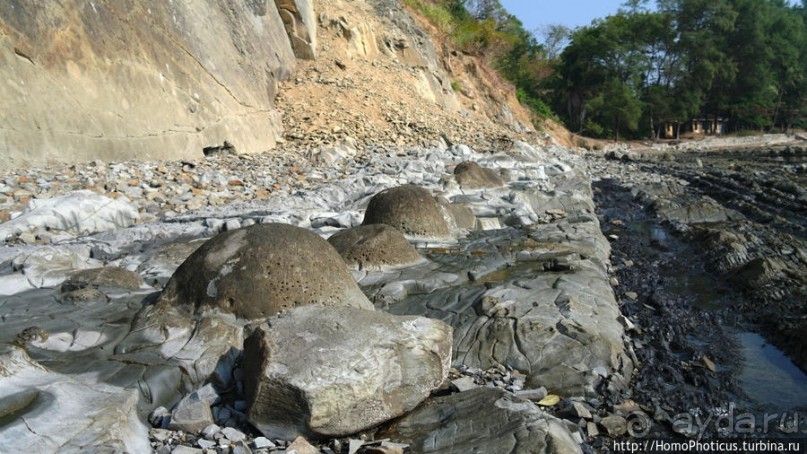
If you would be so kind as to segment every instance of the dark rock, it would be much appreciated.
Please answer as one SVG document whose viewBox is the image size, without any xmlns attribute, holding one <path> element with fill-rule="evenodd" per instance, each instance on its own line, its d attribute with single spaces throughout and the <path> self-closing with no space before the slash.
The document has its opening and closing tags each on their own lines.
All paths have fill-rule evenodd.
<svg viewBox="0 0 807 454">
<path fill-rule="evenodd" d="M 210 156 L 227 155 L 237 155 L 236 147 L 229 142 L 225 140 L 222 146 L 209 146 L 203 148 L 203 153 L 206 157 Z"/>
</svg>

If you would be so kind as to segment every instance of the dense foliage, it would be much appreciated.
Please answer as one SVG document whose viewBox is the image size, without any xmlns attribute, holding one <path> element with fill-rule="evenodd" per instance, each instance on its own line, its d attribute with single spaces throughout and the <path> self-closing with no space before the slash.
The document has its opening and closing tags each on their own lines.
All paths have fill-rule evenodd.
<svg viewBox="0 0 807 454">
<path fill-rule="evenodd" d="M 804 1 L 801 6 L 790 6 L 783 0 L 657 0 L 657 11 L 648 11 L 645 0 L 632 0 L 618 13 L 575 31 L 556 65 L 557 70 L 549 84 L 554 88 L 552 104 L 570 128 L 592 135 L 644 137 L 657 134 L 664 123 L 681 124 L 693 118 L 726 119 L 729 130 L 782 130 L 807 126 L 807 18 Z"/>
<path fill-rule="evenodd" d="M 411 6 L 421 11 L 465 52 L 483 56 L 507 79 L 516 85 L 521 102 L 543 117 L 552 116 L 552 110 L 574 131 L 601 137 L 657 137 L 665 124 L 681 125 L 694 118 L 726 120 L 729 131 L 807 128 L 807 0 L 801 0 L 801 5 L 792 5 L 785 0 L 657 0 L 654 11 L 648 8 L 649 0 L 627 0 L 619 13 L 570 32 L 560 26 L 548 27 L 542 43 L 496 0 L 404 0 Z"/>
</svg>

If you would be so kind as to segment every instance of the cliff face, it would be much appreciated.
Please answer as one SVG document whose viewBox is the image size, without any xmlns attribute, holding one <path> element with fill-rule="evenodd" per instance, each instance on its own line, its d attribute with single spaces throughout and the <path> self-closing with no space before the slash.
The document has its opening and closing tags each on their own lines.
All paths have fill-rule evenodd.
<svg viewBox="0 0 807 454">
<path fill-rule="evenodd" d="M 254 152 L 272 148 L 281 131 L 280 116 L 272 106 L 278 81 L 288 76 L 295 67 L 295 54 L 285 29 L 307 30 L 299 14 L 294 23 L 295 1 L 286 6 L 287 23 L 285 27 L 278 8 L 271 0 L 248 0 L 239 2 L 212 0 L 122 2 L 111 0 L 53 2 L 8 0 L 0 10 L 0 96 L 5 101 L 0 116 L 0 161 L 11 165 L 40 164 L 55 161 L 108 160 L 174 158 L 195 155 L 205 146 L 220 144 L 227 139 L 241 151 Z"/>
<path fill-rule="evenodd" d="M 444 137 L 472 143 L 474 137 L 533 132 L 528 115 L 517 105 L 512 89 L 501 83 L 480 62 L 451 50 L 424 21 L 414 20 L 398 0 L 208 0 L 121 2 L 113 0 L 47 2 L 7 0 L 0 10 L 0 100 L 0 162 L 9 167 L 92 160 L 173 159 L 200 156 L 202 148 L 231 142 L 239 153 L 257 153 L 273 149 L 280 139 L 329 144 L 349 137 L 362 142 L 413 142 Z"/>
</svg>

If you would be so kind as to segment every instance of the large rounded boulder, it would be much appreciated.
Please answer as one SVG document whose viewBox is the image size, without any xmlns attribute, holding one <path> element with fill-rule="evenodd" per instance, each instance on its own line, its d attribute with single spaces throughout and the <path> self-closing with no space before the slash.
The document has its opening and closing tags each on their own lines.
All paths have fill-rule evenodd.
<svg viewBox="0 0 807 454">
<path fill-rule="evenodd" d="M 198 313 L 213 307 L 249 320 L 270 317 L 283 310 L 305 305 L 346 306 L 372 310 L 373 306 L 359 288 L 337 251 L 326 241 L 310 231 L 288 224 L 259 224 L 222 233 L 206 242 L 182 263 L 167 284 L 160 298 L 161 304 L 192 305 Z"/>
<path fill-rule="evenodd" d="M 404 185 L 384 190 L 371 198 L 362 225 L 380 224 L 387 224 L 410 236 L 420 238 L 444 238 L 450 236 L 449 225 L 436 199 L 426 189 L 412 185 Z"/>
<path fill-rule="evenodd" d="M 339 232 L 330 237 L 328 241 L 340 254 L 348 266 L 363 270 L 374 269 L 381 269 L 385 267 L 401 267 L 415 264 L 424 260 L 402 233 L 393 227 L 385 224 L 364 225 Z"/>
<path fill-rule="evenodd" d="M 454 177 L 462 189 L 473 189 L 494 188 L 503 186 L 505 183 L 496 171 L 480 166 L 477 162 L 466 161 L 458 164 L 454 170 Z"/>
</svg>

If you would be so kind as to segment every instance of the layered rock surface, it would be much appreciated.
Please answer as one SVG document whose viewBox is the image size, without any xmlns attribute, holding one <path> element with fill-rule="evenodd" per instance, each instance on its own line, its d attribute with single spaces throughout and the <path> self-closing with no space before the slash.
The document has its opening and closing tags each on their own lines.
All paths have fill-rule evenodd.
<svg viewBox="0 0 807 454">
<path fill-rule="evenodd" d="M 411 443 L 415 452 L 430 453 L 463 453 L 472 452 L 573 454 L 582 452 L 578 444 L 570 437 L 569 432 L 562 421 L 545 413 L 536 405 L 498 389 L 485 388 L 484 387 L 434 399 L 431 405 L 424 406 L 400 419 L 389 429 L 404 440 Z"/>
<path fill-rule="evenodd" d="M 85 236 L 50 230 L 52 244 L 27 243 L 17 235 L 0 252 L 2 277 L 14 294 L 0 300 L 4 314 L 0 327 L 0 341 L 24 343 L 32 361 L 68 381 L 75 379 L 100 380 L 114 387 L 104 389 L 122 398 L 135 391 L 140 422 L 157 406 L 171 407 L 182 395 L 208 381 L 221 389 L 238 389 L 244 374 L 238 372 L 246 320 L 213 309 L 194 314 L 191 306 L 159 304 L 147 288 L 127 293 L 100 288 L 88 298 L 65 300 L 58 286 L 77 269 L 115 266 L 137 271 L 151 283 L 166 282 L 181 261 L 199 246 L 196 240 L 220 234 L 225 239 L 256 224 L 286 223 L 325 236 L 360 224 L 371 197 L 389 188 L 413 184 L 471 212 L 481 231 L 451 230 L 453 237 L 449 243 L 419 243 L 419 253 L 430 260 L 414 267 L 353 271 L 362 289 L 378 307 L 398 314 L 438 317 L 454 328 L 453 365 L 518 371 L 520 387 L 545 389 L 568 396 L 588 394 L 603 385 L 619 388 L 628 377 L 631 363 L 621 346 L 622 327 L 606 274 L 608 244 L 597 230 L 585 171 L 579 161 L 562 149 L 537 149 L 524 143 L 492 155 L 475 154 L 471 148 L 437 143 L 423 148 L 382 150 L 366 149 L 340 159 L 338 166 L 308 162 L 298 156 L 260 158 L 220 156 L 197 163 L 131 164 L 130 175 L 165 167 L 147 178 L 166 187 L 178 172 L 193 180 L 215 171 L 224 181 L 244 181 L 253 176 L 284 184 L 264 197 L 239 185 L 215 195 L 231 202 L 179 214 L 167 203 L 164 212 L 154 211 L 162 220 Z M 487 167 L 506 169 L 509 180 L 501 189 L 461 190 L 447 169 L 472 159 Z M 15 287 L 63 256 L 62 272 L 41 276 L 46 288 Z M 59 397 L 82 412 L 98 397 L 92 386 L 80 394 Z M 131 200 L 138 207 L 152 203 L 144 192 Z M 18 443 L 37 444 L 37 435 L 27 433 Z M 59 416 L 55 412 L 37 413 L 43 422 Z M 99 172 L 107 167 L 92 162 L 86 172 Z M 230 255 L 208 250 L 226 261 Z M 222 421 L 221 411 L 212 413 L 217 423 Z M 316 271 L 316 259 L 308 267 Z M 201 283 L 205 292 L 210 280 Z"/>
</svg>

